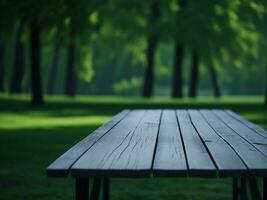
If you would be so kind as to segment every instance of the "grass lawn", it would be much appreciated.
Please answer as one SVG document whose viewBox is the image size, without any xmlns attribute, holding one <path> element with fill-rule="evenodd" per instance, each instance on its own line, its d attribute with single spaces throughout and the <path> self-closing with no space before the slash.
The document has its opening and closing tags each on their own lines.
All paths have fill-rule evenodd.
<svg viewBox="0 0 267 200">
<path fill-rule="evenodd" d="M 139 98 L 99 97 L 78 97 L 74 99 L 70 99 L 63 97 L 52 97 L 46 98 L 47 103 L 41 107 L 33 107 L 28 104 L 29 96 L 14 96 L 0 95 L 0 190 L 0 200 L 43 199 L 49 200 L 56 199 L 74 199 L 74 182 L 72 178 L 62 179 L 47 178 L 45 172 L 45 168 L 56 158 L 66 150 L 121 110 L 125 108 L 228 108 L 233 110 L 266 129 L 267 129 L 267 109 L 262 105 L 263 99 L 259 97 L 227 97 L 219 100 L 215 100 L 211 98 L 202 98 L 198 100 L 193 100 L 187 99 L 179 101 L 170 99 L 158 98 L 147 100 Z M 231 179 L 191 179 L 187 178 L 179 179 L 174 178 L 168 179 L 154 179 L 114 179 L 111 183 L 111 198 L 118 200 L 126 199 L 133 200 L 143 200 L 181 199 L 186 200 L 215 199 L 231 199 Z"/>
</svg>

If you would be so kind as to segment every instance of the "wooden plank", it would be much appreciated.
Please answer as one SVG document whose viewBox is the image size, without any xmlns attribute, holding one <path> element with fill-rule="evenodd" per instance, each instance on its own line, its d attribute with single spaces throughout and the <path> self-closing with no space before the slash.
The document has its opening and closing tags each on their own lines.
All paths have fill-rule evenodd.
<svg viewBox="0 0 267 200">
<path fill-rule="evenodd" d="M 104 176 L 115 177 L 148 177 L 150 174 L 159 126 L 161 114 L 161 110 L 150 110 L 148 111 L 134 111 L 128 115 L 126 119 L 115 127 L 106 135 L 87 151 L 71 168 L 71 173 L 74 177 L 93 176 L 106 177 Z"/>
<path fill-rule="evenodd" d="M 203 117 L 202 114 L 206 115 L 205 114 L 206 111 L 201 111 L 201 114 L 199 111 L 195 110 L 189 110 L 190 117 L 193 124 L 209 151 L 218 169 L 218 172 L 219 176 L 239 176 L 246 175 L 247 173 L 247 168 L 239 157 L 236 153 L 222 138 L 218 136 L 215 132 L 209 125 Z"/>
<path fill-rule="evenodd" d="M 187 172 L 187 165 L 181 136 L 175 112 L 174 110 L 164 110 L 162 114 L 160 125 L 157 145 L 156 150 L 153 167 L 153 176 L 186 176 Z"/>
<path fill-rule="evenodd" d="M 111 120 L 104 124 L 82 140 L 67 151 L 57 159 L 50 165 L 48 166 L 47 171 L 47 175 L 51 177 L 67 176 L 70 168 L 78 158 L 82 156 L 84 152 L 85 152 L 93 145 L 102 137 L 116 125 L 128 114 L 129 114 L 129 110 L 124 110 L 113 117 Z"/>
<path fill-rule="evenodd" d="M 231 115 L 234 118 L 238 120 L 244 124 L 248 127 L 264 137 L 267 138 L 267 131 L 266 131 L 260 127 L 253 123 L 245 119 L 239 115 L 230 110 L 226 110 L 227 114 Z"/>
<path fill-rule="evenodd" d="M 267 138 L 264 137 L 258 134 L 239 121 L 232 117 L 224 111 L 220 110 L 214 110 L 214 113 L 226 124 L 239 135 L 243 138 L 249 142 L 254 146 L 261 152 L 266 156 L 267 156 Z"/>
<path fill-rule="evenodd" d="M 186 155 L 188 167 L 188 175 L 191 176 L 203 177 L 212 176 L 216 176 L 216 167 L 215 167 L 207 150 L 201 140 L 192 123 L 191 122 L 188 112 L 184 110 L 177 110 L 177 113 L 178 121 L 182 137 L 184 144 Z"/>
<path fill-rule="evenodd" d="M 211 111 L 205 111 L 204 117 L 210 125 L 220 137 L 224 139 L 235 151 L 240 157 L 248 168 L 250 174 L 254 175 L 265 176 L 267 175 L 267 158 L 252 145 L 241 137 L 229 127 L 216 115 Z"/>
</svg>

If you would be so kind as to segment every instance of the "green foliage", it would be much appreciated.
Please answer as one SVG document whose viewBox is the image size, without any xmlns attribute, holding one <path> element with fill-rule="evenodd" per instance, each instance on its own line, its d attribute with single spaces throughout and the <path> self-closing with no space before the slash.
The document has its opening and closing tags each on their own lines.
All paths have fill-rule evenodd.
<svg viewBox="0 0 267 200">
<path fill-rule="evenodd" d="M 142 83 L 142 79 L 138 77 L 133 77 L 129 80 L 125 80 L 125 79 L 119 82 L 114 84 L 113 88 L 116 95 L 117 94 L 122 95 L 129 96 L 133 95 L 138 96 L 139 92 L 140 94 L 140 90 Z"/>
<path fill-rule="evenodd" d="M 85 81 L 89 83 L 90 83 L 94 75 L 93 64 L 93 52 L 92 48 L 89 47 L 91 46 L 85 46 L 81 47 L 81 53 L 83 57 L 82 56 L 81 63 L 81 68 L 78 72 L 80 79 Z"/>
<path fill-rule="evenodd" d="M 146 63 L 146 39 L 148 35 L 156 36 L 160 43 L 156 57 L 156 78 L 155 83 L 157 88 L 167 91 L 171 83 L 173 56 L 173 46 L 176 41 L 182 42 L 188 51 L 195 49 L 200 55 L 201 59 L 200 90 L 206 91 L 209 87 L 209 77 L 206 68 L 211 63 L 216 67 L 225 94 L 243 93 L 260 94 L 263 90 L 263 68 L 266 62 L 267 42 L 266 38 L 267 16 L 267 4 L 265 0 L 254 1 L 246 0 L 231 0 L 221 1 L 199 0 L 186 1 L 185 5 L 181 6 L 178 0 L 154 0 L 140 1 L 132 0 L 128 1 L 120 0 L 101 1 L 73 0 L 42 0 L 38 1 L 30 0 L 21 1 L 9 0 L 0 0 L 0 7 L 0 41 L 11 42 L 16 24 L 20 23 L 24 25 L 23 39 L 27 44 L 28 40 L 27 26 L 35 20 L 43 31 L 42 42 L 44 80 L 47 79 L 50 63 L 53 43 L 59 40 L 63 52 L 70 41 L 70 31 L 78 47 L 78 53 L 76 70 L 80 81 L 84 82 L 88 94 L 119 94 L 117 85 L 131 85 L 131 80 L 137 78 L 141 81 Z M 66 55 L 62 53 L 56 87 L 56 92 L 61 93 L 62 84 Z M 151 5 L 157 1 L 160 11 L 160 18 L 152 24 L 151 17 Z M 190 67 L 190 56 L 186 52 L 184 79 L 187 84 Z M 135 94 L 142 89 L 136 88 L 123 93 Z M 12 58 L 10 51 L 6 55 L 8 64 Z M 236 76 L 240 77 L 237 82 Z M 252 88 L 250 82 L 254 83 Z"/>
</svg>

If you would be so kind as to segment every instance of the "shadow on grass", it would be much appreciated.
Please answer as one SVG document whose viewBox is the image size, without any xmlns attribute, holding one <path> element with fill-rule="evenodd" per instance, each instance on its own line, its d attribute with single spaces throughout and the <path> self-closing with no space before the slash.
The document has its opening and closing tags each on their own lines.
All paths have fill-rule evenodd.
<svg viewBox="0 0 267 200">
<path fill-rule="evenodd" d="M 95 126 L 63 127 L 45 128 L 8 130 L 4 129 L 0 129 L 0 155 L 1 159 L 0 178 L 0 187 L 1 199 L 11 200 L 18 199 L 47 199 L 51 200 L 62 199 L 74 199 L 74 182 L 73 178 L 61 179 L 46 178 L 45 169 L 49 164 L 66 150 L 98 127 Z M 224 179 L 220 180 L 216 179 L 211 180 L 199 179 L 115 179 L 112 181 L 111 194 L 112 199 L 122 200 L 125 199 L 133 200 L 138 199 L 176 199 L 183 196 L 183 199 L 227 199 L 230 195 L 229 179 Z M 216 193 L 220 191 L 219 195 Z"/>
<path fill-rule="evenodd" d="M 97 128 L 97 126 L 89 126 L 71 127 L 55 127 L 47 129 L 46 128 L 26 129 L 18 129 L 12 130 L 0 129 L 0 155 L 1 159 L 0 176 L 0 189 L 1 199 L 5 199 L 9 200 L 14 199 L 74 199 L 74 182 L 70 179 L 47 179 L 45 170 L 47 166 L 61 154 L 91 132 Z"/>
</svg>

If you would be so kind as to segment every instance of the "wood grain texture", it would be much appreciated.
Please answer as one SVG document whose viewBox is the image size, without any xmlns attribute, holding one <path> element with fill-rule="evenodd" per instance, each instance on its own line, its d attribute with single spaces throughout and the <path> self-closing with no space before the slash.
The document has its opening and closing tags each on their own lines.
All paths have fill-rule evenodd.
<svg viewBox="0 0 267 200">
<path fill-rule="evenodd" d="M 207 121 L 210 125 L 220 137 L 224 139 L 235 151 L 243 161 L 247 167 L 249 171 L 248 173 L 254 175 L 262 176 L 266 176 L 267 174 L 267 160 L 265 156 L 260 152 L 251 144 L 241 137 L 223 122 L 215 113 L 211 111 L 207 111 L 204 116 Z"/>
<path fill-rule="evenodd" d="M 72 176 L 76 177 L 91 176 L 100 176 L 102 177 L 106 176 L 113 177 L 111 176 L 121 177 L 119 176 L 128 177 L 146 177 L 150 176 L 153 158 L 161 115 L 161 110 L 150 110 L 148 111 L 133 111 L 119 124 L 93 146 L 72 166 L 71 171 Z"/>
<path fill-rule="evenodd" d="M 52 177 L 67 176 L 69 172 L 70 167 L 74 164 L 76 160 L 93 145 L 102 137 L 107 133 L 123 119 L 129 112 L 129 110 L 124 110 L 113 117 L 111 120 L 104 124 L 82 140 L 67 151 L 63 154 L 50 165 L 48 167 L 46 171 L 48 176 Z"/>
<path fill-rule="evenodd" d="M 250 143 L 255 147 L 267 157 L 267 138 L 264 137 L 260 135 L 256 132 L 251 129 L 239 121 L 232 117 L 224 111 L 220 110 L 214 110 L 213 112 L 229 127 L 233 130 L 239 135 Z"/>
<path fill-rule="evenodd" d="M 216 176 L 216 167 L 215 167 L 211 158 L 206 148 L 191 122 L 188 112 L 184 110 L 177 110 L 177 113 L 178 121 L 184 144 L 186 155 L 188 166 L 188 176 L 206 177 L 211 176 Z"/>
<path fill-rule="evenodd" d="M 244 124 L 248 127 L 256 132 L 262 136 L 266 138 L 267 138 L 267 131 L 266 131 L 260 127 L 253 123 L 245 119 L 239 115 L 230 110 L 226 110 L 227 115 L 228 114 L 232 117 L 238 120 Z"/>
<path fill-rule="evenodd" d="M 220 176 L 245 176 L 250 175 L 267 177 L 267 138 L 265 137 L 266 131 L 231 111 L 213 110 L 136 110 L 130 111 L 126 109 L 115 116 L 109 121 L 75 145 L 56 160 L 47 168 L 47 175 L 56 177 L 59 176 L 67 176 L 70 172 L 72 176 L 77 178 L 100 177 L 149 177 L 152 173 L 153 176 L 170 177 L 179 177 L 183 176 L 196 177 L 214 177 L 218 174 Z"/>
<path fill-rule="evenodd" d="M 189 113 L 193 124 L 209 151 L 212 157 L 215 162 L 218 169 L 218 172 L 219 176 L 237 176 L 246 175 L 246 170 L 247 168 L 239 157 L 233 149 L 220 137 L 219 137 L 206 121 L 201 114 L 205 115 L 208 111 L 203 110 L 200 112 L 196 110 L 189 110 Z"/>
<path fill-rule="evenodd" d="M 183 147 L 182 140 L 180 132 L 178 125 L 176 114 L 174 110 L 163 110 L 159 131 L 158 139 L 155 156 L 153 168 L 153 176 L 186 176 L 187 170 L 187 166 L 184 149 Z"/>
</svg>

